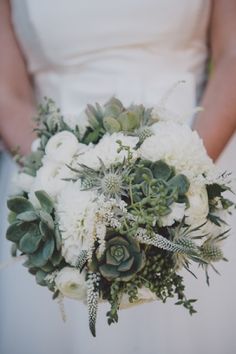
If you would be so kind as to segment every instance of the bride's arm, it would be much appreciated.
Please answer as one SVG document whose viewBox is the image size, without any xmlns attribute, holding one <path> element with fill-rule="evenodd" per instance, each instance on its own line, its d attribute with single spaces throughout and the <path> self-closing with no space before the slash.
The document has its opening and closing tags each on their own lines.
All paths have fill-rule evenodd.
<svg viewBox="0 0 236 354">
<path fill-rule="evenodd" d="M 213 8 L 210 26 L 210 45 L 213 68 L 201 105 L 203 106 L 204 110 L 198 117 L 194 125 L 194 127 L 199 133 L 203 140 L 208 152 L 213 159 L 217 158 L 236 129 L 236 0 L 213 0 Z"/>
<path fill-rule="evenodd" d="M 1 0 L 0 3 L 0 83 L 0 137 L 8 148 L 12 149 L 17 146 L 21 146 L 21 153 L 28 153 L 33 138 L 31 118 L 34 113 L 34 104 L 33 93 L 23 58 L 15 38 L 11 23 L 10 14 L 10 6 L 8 0 Z"/>
</svg>

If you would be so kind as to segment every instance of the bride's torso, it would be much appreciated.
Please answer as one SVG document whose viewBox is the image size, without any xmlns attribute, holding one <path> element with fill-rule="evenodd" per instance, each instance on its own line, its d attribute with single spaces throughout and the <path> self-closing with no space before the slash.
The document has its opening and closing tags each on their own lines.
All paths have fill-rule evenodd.
<svg viewBox="0 0 236 354">
<path fill-rule="evenodd" d="M 111 96 L 115 95 L 126 103 L 135 102 L 141 102 L 150 105 L 156 104 L 162 95 L 178 80 L 186 81 L 170 98 L 169 105 L 180 113 L 189 112 L 195 104 L 204 83 L 207 54 L 207 31 L 211 0 L 124 0 L 117 1 L 111 0 L 87 1 L 71 0 L 12 0 L 12 19 L 16 34 L 26 59 L 28 70 L 33 78 L 37 100 L 41 100 L 43 96 L 53 97 L 64 113 L 72 114 L 77 113 L 89 102 L 99 101 L 103 102 Z"/>
</svg>

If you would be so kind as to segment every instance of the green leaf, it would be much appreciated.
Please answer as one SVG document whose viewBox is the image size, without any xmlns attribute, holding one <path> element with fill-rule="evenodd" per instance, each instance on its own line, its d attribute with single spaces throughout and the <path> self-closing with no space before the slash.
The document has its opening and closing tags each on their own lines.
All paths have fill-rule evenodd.
<svg viewBox="0 0 236 354">
<path fill-rule="evenodd" d="M 105 130 L 109 132 L 111 134 L 115 132 L 117 132 L 121 131 L 121 126 L 119 122 L 114 118 L 110 116 L 103 118 L 103 123 Z"/>
<path fill-rule="evenodd" d="M 208 195 L 209 200 L 210 199 L 212 199 L 216 197 L 220 197 L 222 193 L 228 189 L 226 186 L 223 186 L 216 183 L 214 183 L 206 186 Z"/>
<path fill-rule="evenodd" d="M 11 224 L 15 222 L 16 220 L 16 218 L 17 214 L 11 211 L 10 211 L 8 215 L 8 223 Z"/>
<path fill-rule="evenodd" d="M 23 252 L 29 254 L 33 253 L 38 249 L 42 236 L 39 231 L 37 225 L 34 230 L 32 229 L 24 235 L 21 239 L 19 243 L 19 249 Z"/>
<path fill-rule="evenodd" d="M 42 222 L 46 224 L 49 228 L 53 230 L 54 228 L 54 222 L 51 216 L 51 215 L 46 212 L 42 210 L 40 210 L 39 213 L 40 218 Z"/>
<path fill-rule="evenodd" d="M 42 270 L 48 273 L 49 272 L 53 272 L 55 269 L 54 265 L 49 261 L 45 264 L 45 265 L 41 267 Z"/>
<path fill-rule="evenodd" d="M 153 177 L 152 172 L 149 168 L 145 167 L 140 167 L 136 169 L 134 179 L 134 184 L 139 184 L 143 182 L 145 177 L 150 178 L 148 179 L 152 179 Z"/>
<path fill-rule="evenodd" d="M 178 189 L 177 190 L 179 195 L 184 195 L 188 191 L 190 184 L 186 176 L 182 174 L 178 174 L 180 175 L 177 175 L 170 180 L 168 184 L 169 184 L 170 187 Z"/>
<path fill-rule="evenodd" d="M 47 285 L 45 281 L 45 277 L 47 276 L 47 273 L 41 270 L 38 270 L 36 274 L 35 275 L 36 280 L 37 284 L 42 285 L 40 286 L 45 286 Z"/>
<path fill-rule="evenodd" d="M 29 256 L 29 260 L 32 265 L 36 267 L 43 267 L 48 261 L 48 259 L 45 259 L 43 253 L 43 247 L 39 247 L 41 248 L 36 252 L 33 254 Z"/>
<path fill-rule="evenodd" d="M 17 214 L 22 213 L 28 211 L 34 211 L 34 207 L 33 206 L 26 198 L 18 196 L 19 197 L 13 197 L 9 199 L 8 198 L 7 204 L 8 208 L 12 211 Z"/>
<path fill-rule="evenodd" d="M 43 247 L 43 255 L 44 259 L 48 259 L 47 260 L 52 256 L 55 246 L 55 243 L 53 239 L 54 238 L 49 238 L 51 239 L 48 239 L 45 243 Z"/>
<path fill-rule="evenodd" d="M 55 267 L 59 265 L 63 258 L 61 254 L 62 253 L 56 252 L 55 251 L 51 257 L 51 261 L 54 267 Z"/>
<path fill-rule="evenodd" d="M 36 190 L 35 194 L 43 210 L 44 210 L 48 213 L 51 214 L 53 210 L 54 206 L 53 200 L 52 199 L 45 191 L 41 190 L 37 191 Z"/>
<path fill-rule="evenodd" d="M 161 179 L 166 181 L 171 177 L 172 173 L 172 169 L 164 162 L 160 160 L 154 163 L 153 162 L 151 169 L 153 173 L 153 176 L 157 179 Z"/>
<path fill-rule="evenodd" d="M 20 241 L 20 240 L 24 235 L 24 234 L 28 232 L 31 226 L 29 223 L 21 222 L 17 221 L 10 225 L 7 230 L 6 237 L 9 241 L 16 242 L 16 243 Z"/>
<path fill-rule="evenodd" d="M 31 222 L 36 220 L 38 219 L 38 215 L 33 211 L 26 211 L 17 215 L 17 219 L 23 221 L 27 222 Z"/>
<path fill-rule="evenodd" d="M 121 125 L 122 130 L 125 131 L 129 131 L 127 132 L 133 131 L 137 128 L 138 128 L 140 124 L 138 116 L 135 113 L 131 112 L 123 112 L 118 118 L 119 121 Z"/>
<path fill-rule="evenodd" d="M 58 225 L 56 225 L 55 230 L 55 236 L 56 248 L 58 252 L 61 248 L 62 238 L 61 240 L 61 235 Z"/>
</svg>

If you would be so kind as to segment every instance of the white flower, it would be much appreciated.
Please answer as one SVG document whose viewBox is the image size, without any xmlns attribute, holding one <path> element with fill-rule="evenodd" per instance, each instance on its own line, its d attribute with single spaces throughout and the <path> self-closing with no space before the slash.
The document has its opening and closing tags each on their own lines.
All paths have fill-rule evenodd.
<svg viewBox="0 0 236 354">
<path fill-rule="evenodd" d="M 125 309 L 137 305 L 157 300 L 157 298 L 156 296 L 152 291 L 145 287 L 143 287 L 138 289 L 138 300 L 131 303 L 129 301 L 129 295 L 125 293 L 125 294 L 122 295 L 120 306 L 120 309 Z"/>
<path fill-rule="evenodd" d="M 191 179 L 194 177 L 211 170 L 214 166 L 212 161 L 207 154 L 202 141 L 196 132 L 192 131 L 187 125 L 183 125 L 173 122 L 159 122 L 152 125 L 151 128 L 154 134 L 153 136 L 147 138 L 140 147 L 140 158 L 147 159 L 153 161 L 163 160 L 170 165 L 175 167 L 178 173 L 182 173 Z"/>
<path fill-rule="evenodd" d="M 89 149 L 89 150 L 79 157 L 79 162 L 84 164 L 94 169 L 99 169 L 100 165 L 99 158 L 101 159 L 107 168 L 116 163 L 123 161 L 124 157 L 127 157 L 127 152 L 123 151 L 119 153 L 117 151 L 119 147 L 117 140 L 121 141 L 123 145 L 128 146 L 133 150 L 134 158 L 137 158 L 137 154 L 133 149 L 136 145 L 139 139 L 136 137 L 125 136 L 124 134 L 120 133 L 115 133 L 111 135 L 108 134 L 104 135 L 97 145 L 95 145 L 93 149 Z"/>
<path fill-rule="evenodd" d="M 35 139 L 32 143 L 31 148 L 32 153 L 33 152 L 37 151 L 40 146 L 41 139 L 39 138 Z"/>
<path fill-rule="evenodd" d="M 53 161 L 63 163 L 68 163 L 76 152 L 78 152 L 79 146 L 81 144 L 79 144 L 77 139 L 73 133 L 67 131 L 63 131 L 56 134 L 49 139 L 45 148 L 45 153 L 48 159 L 50 159 Z"/>
<path fill-rule="evenodd" d="M 87 116 L 85 112 L 85 109 L 78 114 L 72 114 L 64 113 L 63 115 L 63 119 L 68 126 L 72 129 L 75 129 L 77 125 L 79 127 L 79 131 L 82 136 L 83 136 L 85 132 L 87 127 L 89 127 L 88 117 Z"/>
<path fill-rule="evenodd" d="M 43 190 L 46 192 L 55 200 L 60 191 L 65 187 L 68 182 L 62 179 L 68 178 L 72 178 L 74 174 L 68 167 L 63 164 L 49 160 L 44 157 L 43 162 L 43 166 L 38 170 L 30 191 L 29 196 L 30 201 L 36 206 L 39 206 L 38 201 L 34 193 L 35 191 L 39 190 Z"/>
<path fill-rule="evenodd" d="M 87 291 L 87 287 L 85 279 L 85 271 L 80 272 L 80 270 L 74 268 L 66 267 L 62 269 L 61 269 L 57 275 L 55 279 L 55 282 L 56 286 L 61 293 L 65 296 L 71 298 L 79 300 L 85 300 L 86 298 Z"/>
<path fill-rule="evenodd" d="M 171 206 L 171 211 L 170 213 L 166 215 L 161 217 L 162 226 L 170 226 L 176 221 L 181 221 L 183 218 L 185 213 L 185 209 L 186 207 L 185 203 L 178 203 L 174 202 Z"/>
<path fill-rule="evenodd" d="M 209 212 L 209 204 L 207 191 L 205 186 L 200 186 L 195 184 L 191 184 L 189 189 L 187 193 L 187 195 L 190 205 L 190 207 L 186 209 L 185 213 L 186 217 L 186 223 L 190 225 L 190 224 L 194 225 L 197 224 L 199 225 L 205 221 L 207 216 Z"/>
<path fill-rule="evenodd" d="M 18 193 L 23 191 L 25 192 L 29 192 L 34 182 L 35 179 L 36 178 L 28 174 L 22 172 L 22 173 L 15 174 L 12 179 L 13 185 L 14 185 L 14 189 L 16 189 L 15 193 Z"/>
<path fill-rule="evenodd" d="M 96 204 L 93 202 L 97 195 L 91 191 L 80 191 L 80 181 L 73 183 L 69 181 L 58 197 L 56 208 L 58 217 L 59 227 L 62 238 L 62 255 L 69 264 L 76 265 L 78 256 L 83 249 L 89 251 L 93 244 L 95 231 L 95 210 Z"/>
</svg>

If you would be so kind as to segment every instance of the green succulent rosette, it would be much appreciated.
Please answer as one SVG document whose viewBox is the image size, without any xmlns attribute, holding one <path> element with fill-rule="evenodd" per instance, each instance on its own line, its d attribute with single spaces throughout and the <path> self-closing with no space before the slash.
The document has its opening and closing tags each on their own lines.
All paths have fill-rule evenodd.
<svg viewBox="0 0 236 354">
<path fill-rule="evenodd" d="M 118 280 L 126 282 L 131 280 L 145 265 L 145 254 L 138 243 L 135 239 L 129 236 L 115 235 L 117 236 L 110 237 L 106 244 L 106 249 L 102 258 L 99 263 L 99 270 L 102 276 L 109 281 Z"/>
</svg>

